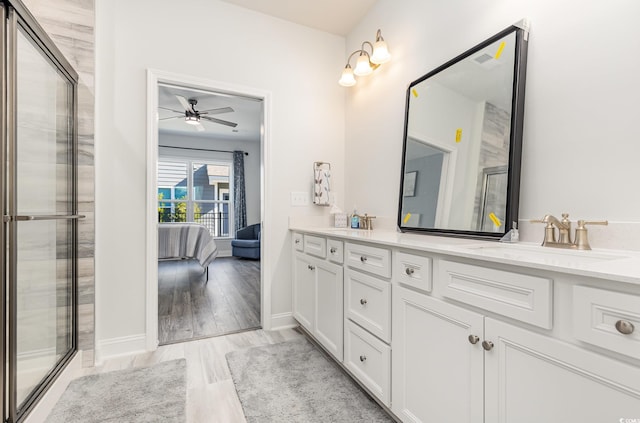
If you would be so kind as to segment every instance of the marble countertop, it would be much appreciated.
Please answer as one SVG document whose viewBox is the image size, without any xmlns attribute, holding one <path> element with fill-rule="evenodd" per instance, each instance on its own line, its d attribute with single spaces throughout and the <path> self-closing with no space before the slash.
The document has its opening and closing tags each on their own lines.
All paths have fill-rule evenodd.
<svg viewBox="0 0 640 423">
<path fill-rule="evenodd" d="M 570 274 L 601 278 L 625 283 L 640 284 L 640 253 L 635 251 L 595 249 L 588 251 L 569 250 L 545 247 L 530 243 L 503 243 L 499 242 L 398 232 L 390 230 L 376 229 L 371 231 L 345 228 L 325 228 L 292 225 L 289 230 L 341 239 L 347 241 L 363 241 L 392 247 L 417 250 L 427 252 L 525 267 L 535 269 L 541 269 Z"/>
</svg>

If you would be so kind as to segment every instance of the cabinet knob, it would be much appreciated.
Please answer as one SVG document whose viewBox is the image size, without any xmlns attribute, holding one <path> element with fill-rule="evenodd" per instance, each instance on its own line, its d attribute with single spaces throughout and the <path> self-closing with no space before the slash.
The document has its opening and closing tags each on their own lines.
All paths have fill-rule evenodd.
<svg viewBox="0 0 640 423">
<path fill-rule="evenodd" d="M 295 242 L 295 244 L 299 244 L 300 243 L 300 239 L 296 239 Z"/>
<path fill-rule="evenodd" d="M 363 306 L 367 304 L 367 300 L 365 299 L 360 299 L 360 304 L 363 305 Z"/>
<path fill-rule="evenodd" d="M 482 346 L 486 351 L 490 351 L 494 346 L 493 342 L 484 340 L 486 341 L 484 341 L 482 342 Z"/>
<path fill-rule="evenodd" d="M 367 257 L 363 256 L 361 256 L 360 259 L 361 262 L 364 263 L 367 261 Z"/>
<path fill-rule="evenodd" d="M 335 247 L 333 247 L 330 249 L 330 253 L 332 254 L 335 254 L 337 250 Z"/>
<path fill-rule="evenodd" d="M 405 273 L 409 276 L 413 275 L 414 273 L 414 269 L 409 267 L 408 266 L 405 270 Z"/>
<path fill-rule="evenodd" d="M 359 358 L 361 362 L 365 362 L 367 358 L 365 355 L 360 355 L 360 357 Z"/>
<path fill-rule="evenodd" d="M 634 326 L 631 322 L 624 320 L 618 320 L 615 324 L 616 329 L 622 334 L 627 335 L 632 334 L 634 331 Z"/>
<path fill-rule="evenodd" d="M 478 343 L 479 339 L 479 337 L 475 335 L 469 335 L 468 338 L 469 342 L 474 345 Z"/>
<path fill-rule="evenodd" d="M 309 265 L 308 266 L 309 271 L 310 270 L 314 270 L 315 268 L 315 266 Z"/>
</svg>

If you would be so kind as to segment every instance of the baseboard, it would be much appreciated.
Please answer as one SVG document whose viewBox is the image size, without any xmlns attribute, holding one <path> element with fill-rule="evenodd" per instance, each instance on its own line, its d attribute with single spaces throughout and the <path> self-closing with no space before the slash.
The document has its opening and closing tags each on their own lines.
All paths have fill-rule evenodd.
<svg viewBox="0 0 640 423">
<path fill-rule="evenodd" d="M 97 341 L 96 356 L 96 365 L 101 364 L 107 359 L 122 356 L 134 354 L 146 351 L 146 334 L 137 334 L 139 335 L 134 335 Z"/>
<path fill-rule="evenodd" d="M 80 375 L 82 370 L 82 351 L 78 351 L 75 356 L 57 378 L 23 421 L 25 423 L 37 423 L 44 422 L 61 396 L 64 392 L 71 381 Z"/>
<path fill-rule="evenodd" d="M 232 250 L 219 250 L 218 253 L 218 257 L 232 257 Z"/>
<path fill-rule="evenodd" d="M 271 315 L 271 330 L 279 330 L 292 328 L 298 326 L 298 324 L 293 317 L 292 311 L 285 313 L 280 313 Z"/>
</svg>

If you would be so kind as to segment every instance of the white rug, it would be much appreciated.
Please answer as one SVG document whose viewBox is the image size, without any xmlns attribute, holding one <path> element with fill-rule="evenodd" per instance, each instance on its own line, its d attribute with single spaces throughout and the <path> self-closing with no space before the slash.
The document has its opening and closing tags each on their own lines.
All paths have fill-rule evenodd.
<svg viewBox="0 0 640 423">
<path fill-rule="evenodd" d="M 306 339 L 300 339 L 294 341 L 230 352 L 226 356 L 235 386 L 239 396 L 248 423 L 277 422 L 333 423 L 344 422 L 392 422 L 393 420 L 335 364 Z"/>
<path fill-rule="evenodd" d="M 72 381 L 67 388 L 47 419 L 46 423 L 92 423 L 96 422 L 141 423 L 169 423 L 186 422 L 186 360 L 182 359 L 159 363 L 150 367 L 130 369 L 86 376 Z"/>
</svg>

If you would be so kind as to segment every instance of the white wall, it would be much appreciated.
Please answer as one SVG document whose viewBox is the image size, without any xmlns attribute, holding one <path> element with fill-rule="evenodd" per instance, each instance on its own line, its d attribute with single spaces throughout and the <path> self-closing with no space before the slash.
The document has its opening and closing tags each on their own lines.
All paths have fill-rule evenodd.
<svg viewBox="0 0 640 423">
<path fill-rule="evenodd" d="M 272 281 L 271 314 L 286 316 L 291 310 L 289 215 L 325 214 L 327 209 L 313 206 L 290 208 L 290 191 L 311 191 L 313 160 L 331 161 L 333 168 L 333 185 L 339 193 L 344 193 L 344 91 L 337 83 L 344 59 L 344 39 L 339 37 L 276 19 L 215 0 L 191 0 L 186 8 L 171 0 L 96 0 L 97 85 L 96 102 L 96 281 L 97 288 L 96 323 L 98 346 L 118 342 L 140 345 L 145 331 L 145 164 L 146 69 L 150 68 L 259 89 L 271 93 L 271 121 L 267 122 L 271 145 L 268 153 L 266 194 L 273 207 L 268 211 L 263 233 L 269 272 L 265 277 Z M 128 207 L 114 207 L 118 202 Z"/>
<path fill-rule="evenodd" d="M 389 44 L 392 60 L 350 89 L 347 99 L 346 163 L 347 203 L 357 203 L 360 211 L 382 216 L 396 216 L 401 157 L 406 88 L 410 82 L 524 17 L 531 19 L 527 78 L 520 213 L 520 219 L 540 218 L 547 213 L 557 215 L 566 210 L 573 219 L 607 219 L 611 221 L 640 223 L 640 198 L 635 187 L 640 179 L 640 139 L 637 128 L 640 106 L 637 97 L 640 92 L 640 30 L 636 22 L 640 13 L 640 2 L 633 0 L 606 1 L 496 0 L 462 1 L 380 0 L 347 38 L 347 51 L 355 50 L 363 40 L 372 40 L 378 27 Z M 391 201 L 380 201 L 380 193 L 386 193 Z M 362 186 L 377 186 L 375 193 Z M 540 227 L 535 240 L 543 235 Z"/>
</svg>

